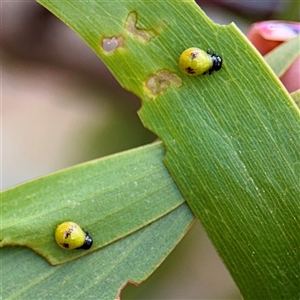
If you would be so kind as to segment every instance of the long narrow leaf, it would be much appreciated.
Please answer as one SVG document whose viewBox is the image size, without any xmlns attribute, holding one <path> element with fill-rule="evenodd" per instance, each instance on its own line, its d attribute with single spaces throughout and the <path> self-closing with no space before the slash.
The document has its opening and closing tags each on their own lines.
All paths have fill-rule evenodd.
<svg viewBox="0 0 300 300">
<path fill-rule="evenodd" d="M 183 204 L 169 214 L 148 226 L 125 238 L 89 255 L 68 263 L 54 267 L 50 265 L 33 252 L 25 248 L 4 248 L 0 250 L 2 266 L 1 271 L 3 275 L 1 283 L 2 290 L 1 295 L 4 299 L 98 299 L 105 300 L 115 299 L 120 290 L 127 282 L 140 283 L 152 273 L 178 242 L 190 225 L 193 219 L 193 215 L 187 205 Z"/>
<path fill-rule="evenodd" d="M 83 164 L 32 181 L 3 192 L 2 199 L 1 246 L 20 245 L 31 248 L 43 256 L 52 264 L 60 264 L 85 255 L 113 242 L 135 231 L 160 218 L 184 203 L 184 199 L 178 190 L 162 161 L 164 154 L 164 149 L 161 143 L 151 145 Z M 54 232 L 58 224 L 72 220 L 89 232 L 95 242 L 90 250 L 67 251 L 58 247 L 54 239 Z"/>
<path fill-rule="evenodd" d="M 282 298 L 293 299 L 299 298 L 299 252 L 299 150 L 299 111 L 285 89 L 265 62 L 234 25 L 220 26 L 213 24 L 192 1 L 113 1 L 92 1 L 87 2 L 73 1 L 39 1 L 47 7 L 83 37 L 105 62 L 125 88 L 134 92 L 141 97 L 143 103 L 140 116 L 145 125 L 162 138 L 167 150 L 165 162 L 177 184 L 193 211 L 202 223 L 245 298 L 252 299 Z M 182 51 L 193 45 L 205 50 L 209 48 L 218 52 L 224 59 L 223 68 L 210 76 L 189 77 L 179 71 L 178 59 Z"/>
</svg>

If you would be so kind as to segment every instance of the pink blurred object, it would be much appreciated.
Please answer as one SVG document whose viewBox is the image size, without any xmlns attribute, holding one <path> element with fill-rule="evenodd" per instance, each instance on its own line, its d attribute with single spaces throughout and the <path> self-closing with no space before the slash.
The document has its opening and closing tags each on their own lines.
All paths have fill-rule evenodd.
<svg viewBox="0 0 300 300">
<path fill-rule="evenodd" d="M 265 22 L 254 23 L 250 28 L 247 34 L 248 38 L 262 55 L 264 55 L 275 48 L 282 43 L 289 40 L 293 38 L 300 33 L 300 23 L 293 22 L 273 21 L 263 21 Z M 282 82 L 290 93 L 300 88 L 300 58 L 298 57 L 293 63 L 289 69 L 280 78 Z"/>
<path fill-rule="evenodd" d="M 264 21 L 262 22 L 254 23 L 250 28 L 247 34 L 248 37 L 253 44 L 258 50 L 262 55 L 264 55 L 277 46 L 283 42 L 291 39 L 300 33 L 300 23 L 293 22 L 275 21 Z"/>
<path fill-rule="evenodd" d="M 282 41 L 286 41 L 293 38 L 294 37 L 300 33 L 300 24 L 298 23 L 292 22 L 270 21 L 266 21 L 264 22 L 256 23 L 256 26 L 258 26 L 261 32 L 261 34 L 265 39 L 269 40 Z"/>
<path fill-rule="evenodd" d="M 293 63 L 291 67 L 280 77 L 280 79 L 286 88 L 290 93 L 295 91 L 299 89 L 300 87 L 300 57 L 298 57 Z"/>
</svg>

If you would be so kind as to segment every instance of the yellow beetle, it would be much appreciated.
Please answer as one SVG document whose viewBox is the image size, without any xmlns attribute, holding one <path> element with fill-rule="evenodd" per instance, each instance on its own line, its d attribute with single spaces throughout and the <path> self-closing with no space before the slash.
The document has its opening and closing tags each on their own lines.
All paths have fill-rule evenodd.
<svg viewBox="0 0 300 300">
<path fill-rule="evenodd" d="M 73 222 L 68 221 L 70 222 L 65 222 L 57 226 L 55 233 L 55 239 L 57 243 L 61 248 L 69 250 L 78 249 L 82 249 L 86 250 L 90 249 L 93 243 L 93 239 L 89 236 L 87 232 L 83 231 L 80 227 L 80 226 Z"/>
<path fill-rule="evenodd" d="M 215 53 L 216 52 L 211 53 L 210 50 L 204 51 L 197 48 L 194 47 L 186 49 L 180 56 L 179 61 L 179 67 L 181 71 L 185 74 L 192 76 L 196 76 L 201 74 L 205 74 L 208 71 L 210 75 L 214 71 L 219 71 L 222 66 L 222 58 Z"/>
</svg>

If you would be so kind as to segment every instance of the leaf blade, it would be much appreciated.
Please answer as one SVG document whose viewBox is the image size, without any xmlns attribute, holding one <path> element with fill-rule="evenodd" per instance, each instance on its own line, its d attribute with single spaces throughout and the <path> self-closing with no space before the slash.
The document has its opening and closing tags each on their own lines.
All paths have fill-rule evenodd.
<svg viewBox="0 0 300 300">
<path fill-rule="evenodd" d="M 265 57 L 266 62 L 270 65 L 274 72 L 278 77 L 281 77 L 291 65 L 295 59 L 299 56 L 300 51 L 299 47 L 300 39 L 300 35 L 299 35 L 294 38 L 284 43 L 268 53 Z"/>
<path fill-rule="evenodd" d="M 164 154 L 164 149 L 161 142 L 157 143 L 69 168 L 10 189 L 2 193 L 2 211 L 1 246 L 16 245 L 23 245 L 31 248 L 43 256 L 52 264 L 59 264 L 83 256 L 125 236 L 143 227 L 166 214 L 182 204 L 184 200 L 162 162 Z M 56 226 L 62 222 L 71 220 L 76 222 L 92 236 L 94 240 L 93 247 L 88 251 L 66 251 L 58 247 L 54 240 L 54 233 Z"/>
<path fill-rule="evenodd" d="M 2 270 L 5 275 L 2 283 L 4 299 L 30 299 L 34 298 L 45 299 L 71 299 L 81 299 L 87 295 L 92 299 L 115 299 L 120 290 L 128 281 L 140 283 L 153 272 L 183 236 L 190 226 L 194 218 L 187 204 L 183 204 L 166 216 L 121 240 L 77 260 L 61 265 L 53 267 L 31 251 L 25 248 L 6 248 L 0 249 L 3 260 Z M 149 253 L 145 260 L 145 253 Z M 18 264 L 18 268 L 11 267 Z"/>
<path fill-rule="evenodd" d="M 91 2 L 89 16 L 94 21 L 89 23 L 90 35 L 86 35 L 80 28 L 85 21 L 84 17 L 74 20 L 73 28 L 80 33 L 110 68 L 124 87 L 142 97 L 143 107 L 139 114 L 145 125 L 162 138 L 168 150 L 166 162 L 181 191 L 205 227 L 245 298 L 296 297 L 299 293 L 296 271 L 299 255 L 296 232 L 299 231 L 296 175 L 298 171 L 297 134 L 299 127 L 299 114 L 287 92 L 257 52 L 233 25 L 225 27 L 215 25 L 205 17 L 193 2 L 159 2 L 159 13 L 154 9 L 157 4 L 137 1 L 128 3 L 120 2 L 115 12 L 110 4 L 102 2 L 100 11 L 98 5 Z M 177 60 L 182 50 L 192 46 L 217 50 L 224 60 L 223 69 L 209 77 L 186 78 L 178 71 Z M 159 34 L 147 44 L 123 30 L 127 17 L 134 11 L 138 11 L 136 27 L 148 30 L 155 28 Z M 125 37 L 126 47 L 107 55 L 100 47 L 102 38 L 121 35 Z M 180 82 L 176 86 L 171 83 L 161 90 L 149 88 L 147 79 L 153 79 L 155 88 L 161 88 L 161 70 L 165 70 Z M 101 9 L 105 17 L 112 16 L 110 26 L 102 26 L 100 21 Z M 51 10 L 58 14 L 60 4 L 48 2 L 43 5 L 52 6 Z M 233 233 L 233 241 L 239 241 L 236 249 L 230 242 Z M 257 241 L 263 241 L 265 236 L 269 237 L 261 248 Z M 257 287 L 258 277 L 265 285 Z M 276 219 L 271 211 L 276 206 Z M 66 20 L 70 16 L 60 15 Z M 214 203 L 216 196 L 219 204 Z"/>
</svg>

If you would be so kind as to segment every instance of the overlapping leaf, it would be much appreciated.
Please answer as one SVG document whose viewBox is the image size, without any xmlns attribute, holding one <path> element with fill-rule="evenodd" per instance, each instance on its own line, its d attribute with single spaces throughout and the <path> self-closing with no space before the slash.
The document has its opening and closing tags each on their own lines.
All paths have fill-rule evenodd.
<svg viewBox="0 0 300 300">
<path fill-rule="evenodd" d="M 148 226 L 121 240 L 72 262 L 54 267 L 30 250 L 25 248 L 1 248 L 2 266 L 2 299 L 81 299 L 85 298 L 94 299 L 115 299 L 121 287 L 129 281 L 139 283 L 147 278 L 169 253 L 191 224 L 193 216 L 187 205 L 183 204 L 172 212 Z"/>
<path fill-rule="evenodd" d="M 39 1 L 81 35 L 109 67 L 123 86 L 140 96 L 143 103 L 140 116 L 145 125 L 162 138 L 167 150 L 166 163 L 181 192 L 202 223 L 245 298 L 298 298 L 300 294 L 299 287 L 299 185 L 298 179 L 299 171 L 299 113 L 291 98 L 262 58 L 234 26 L 219 26 L 212 23 L 197 7 L 192 1 L 129 1 L 122 2 L 92 1 L 88 3 L 76 1 L 41 1 Z M 223 69 L 210 76 L 189 77 L 179 72 L 177 61 L 181 51 L 192 46 L 215 50 L 224 58 Z"/>
<path fill-rule="evenodd" d="M 79 165 L 21 185 L 4 192 L 2 196 L 2 214 L 1 245 L 22 245 L 31 248 L 46 258 L 51 264 L 59 264 L 79 257 L 111 243 L 143 227 L 168 213 L 185 202 L 165 167 L 162 161 L 164 150 L 161 142 L 151 145 L 102 159 Z M 93 247 L 88 251 L 65 251 L 59 248 L 54 241 L 54 233 L 56 226 L 62 222 L 70 220 L 74 221 L 87 230 L 94 240 Z"/>
</svg>

